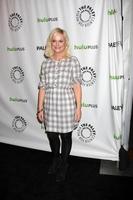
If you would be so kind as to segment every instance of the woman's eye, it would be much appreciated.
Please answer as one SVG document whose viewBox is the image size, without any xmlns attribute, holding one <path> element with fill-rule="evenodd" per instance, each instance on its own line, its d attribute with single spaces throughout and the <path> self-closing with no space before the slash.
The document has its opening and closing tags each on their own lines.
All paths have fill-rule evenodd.
<svg viewBox="0 0 133 200">
<path fill-rule="evenodd" d="M 53 40 L 52 41 L 53 44 L 60 43 L 61 44 L 65 42 L 62 40 L 57 40 L 59 41 Z"/>
</svg>

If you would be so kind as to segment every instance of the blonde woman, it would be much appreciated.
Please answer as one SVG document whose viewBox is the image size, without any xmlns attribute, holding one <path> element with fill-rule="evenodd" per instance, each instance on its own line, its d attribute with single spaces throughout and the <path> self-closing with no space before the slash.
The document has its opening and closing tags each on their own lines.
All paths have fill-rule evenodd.
<svg viewBox="0 0 133 200">
<path fill-rule="evenodd" d="M 81 99 L 82 95 L 81 84 L 81 74 L 80 65 L 78 59 L 70 54 L 69 49 L 69 39 L 66 31 L 60 28 L 56 28 L 51 31 L 47 40 L 45 54 L 44 52 L 45 58 L 42 63 L 40 73 L 40 80 L 39 85 L 38 100 L 37 117 L 39 121 L 44 123 L 49 142 L 53 156 L 53 160 L 48 172 L 50 174 L 56 174 L 56 180 L 57 182 L 65 180 L 67 170 L 68 166 L 68 158 L 71 150 L 72 144 L 72 133 L 74 129 L 76 124 L 80 121 L 81 117 Z"/>
</svg>

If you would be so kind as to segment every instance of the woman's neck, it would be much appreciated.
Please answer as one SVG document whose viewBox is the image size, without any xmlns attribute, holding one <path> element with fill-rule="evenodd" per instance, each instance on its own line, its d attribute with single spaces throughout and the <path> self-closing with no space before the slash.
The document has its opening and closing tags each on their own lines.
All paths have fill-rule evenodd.
<svg viewBox="0 0 133 200">
<path fill-rule="evenodd" d="M 52 59 L 57 60 L 61 60 L 67 57 L 63 54 L 54 54 L 52 57 Z"/>
</svg>

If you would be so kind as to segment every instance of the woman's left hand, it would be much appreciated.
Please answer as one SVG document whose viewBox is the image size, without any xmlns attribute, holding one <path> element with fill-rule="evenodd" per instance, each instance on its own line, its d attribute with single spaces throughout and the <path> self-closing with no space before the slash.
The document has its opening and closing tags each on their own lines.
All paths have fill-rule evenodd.
<svg viewBox="0 0 133 200">
<path fill-rule="evenodd" d="M 80 121 L 81 117 L 81 109 L 76 109 L 75 116 L 75 121 L 78 122 Z"/>
</svg>

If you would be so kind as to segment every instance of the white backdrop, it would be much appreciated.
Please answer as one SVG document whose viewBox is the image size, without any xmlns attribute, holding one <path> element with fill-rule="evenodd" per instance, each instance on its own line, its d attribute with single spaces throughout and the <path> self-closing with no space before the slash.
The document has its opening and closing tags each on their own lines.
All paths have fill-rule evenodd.
<svg viewBox="0 0 133 200">
<path fill-rule="evenodd" d="M 40 67 L 43 60 L 43 56 L 46 40 L 50 31 L 56 27 L 61 27 L 67 31 L 70 39 L 71 52 L 79 59 L 81 65 L 83 98 L 82 101 L 82 118 L 80 124 L 73 133 L 73 140 L 72 155 L 112 160 L 119 160 L 119 150 L 121 145 L 128 149 L 128 141 L 131 111 L 132 91 L 132 78 L 131 74 L 132 52 L 131 44 L 132 40 L 131 35 L 133 32 L 131 25 L 132 19 L 132 0 L 123 1 L 123 10 L 121 0 L 82 0 L 37 0 L 0 0 L 0 25 L 1 29 L 0 34 L 0 142 L 48 151 L 50 150 L 45 131 L 40 123 L 39 124 L 36 118 L 38 88 Z M 124 17 L 124 23 L 122 23 L 122 12 Z"/>
</svg>

